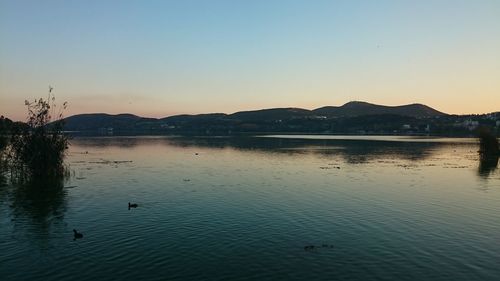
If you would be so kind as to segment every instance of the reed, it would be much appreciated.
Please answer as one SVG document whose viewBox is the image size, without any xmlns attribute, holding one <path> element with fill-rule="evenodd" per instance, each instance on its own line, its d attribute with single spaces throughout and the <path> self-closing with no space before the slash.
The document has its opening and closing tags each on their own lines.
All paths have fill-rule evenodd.
<svg viewBox="0 0 500 281">
<path fill-rule="evenodd" d="M 52 87 L 47 100 L 41 98 L 32 102 L 25 101 L 28 111 L 28 116 L 26 126 L 13 128 L 7 153 L 7 161 L 11 169 L 11 172 L 18 175 L 27 176 L 43 177 L 64 175 L 65 171 L 64 163 L 65 154 L 69 144 L 68 138 L 63 132 L 63 112 L 68 103 L 63 103 L 61 107 L 56 107 L 55 98 L 51 93 Z"/>
</svg>

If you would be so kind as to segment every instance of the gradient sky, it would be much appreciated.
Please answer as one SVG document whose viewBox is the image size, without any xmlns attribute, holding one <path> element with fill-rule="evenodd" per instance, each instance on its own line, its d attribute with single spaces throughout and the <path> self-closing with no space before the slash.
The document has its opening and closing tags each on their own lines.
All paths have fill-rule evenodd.
<svg viewBox="0 0 500 281">
<path fill-rule="evenodd" d="M 19 120 L 25 117 L 24 100 L 47 96 L 48 85 L 54 86 L 57 100 L 70 102 L 66 115 L 94 112 L 120 113 L 127 112 L 143 116 L 160 117 L 181 113 L 226 112 L 274 107 L 301 107 L 310 109 L 326 105 L 339 105 L 352 100 L 394 105 L 419 102 L 449 113 L 482 113 L 500 110 L 500 1 L 449 0 L 417 1 L 360 1 L 305 1 L 252 0 L 244 1 L 188 0 L 166 1 L 48 0 L 44 1 L 0 0 L 0 114 Z"/>
</svg>

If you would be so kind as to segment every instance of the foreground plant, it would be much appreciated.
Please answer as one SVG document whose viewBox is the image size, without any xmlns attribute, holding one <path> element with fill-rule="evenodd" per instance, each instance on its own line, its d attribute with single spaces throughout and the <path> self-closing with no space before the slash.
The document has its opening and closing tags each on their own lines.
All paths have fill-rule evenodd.
<svg viewBox="0 0 500 281">
<path fill-rule="evenodd" d="M 51 94 L 52 88 L 50 88 L 47 100 L 41 98 L 32 102 L 25 101 L 28 111 L 27 125 L 20 128 L 16 128 L 11 132 L 10 147 L 7 158 L 13 172 L 26 176 L 45 177 L 64 175 L 65 171 L 63 163 L 66 151 L 69 145 L 68 138 L 63 132 L 63 112 L 68 104 L 65 102 L 56 114 L 56 105 L 54 96 Z"/>
<path fill-rule="evenodd" d="M 480 149 L 479 151 L 482 157 L 496 157 L 500 156 L 500 152 L 499 143 L 497 137 L 487 128 L 480 128 L 479 133 Z"/>
</svg>

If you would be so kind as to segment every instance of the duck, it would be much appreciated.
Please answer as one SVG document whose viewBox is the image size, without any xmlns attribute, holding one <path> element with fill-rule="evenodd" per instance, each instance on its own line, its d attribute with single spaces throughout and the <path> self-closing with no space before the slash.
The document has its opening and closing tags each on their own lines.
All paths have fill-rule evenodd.
<svg viewBox="0 0 500 281">
<path fill-rule="evenodd" d="M 304 249 L 305 251 L 310 250 L 314 250 L 315 246 L 313 245 L 307 245 L 309 246 L 305 246 Z"/>
<path fill-rule="evenodd" d="M 83 234 L 78 232 L 76 229 L 73 229 L 74 235 L 74 239 L 78 239 L 83 238 Z"/>
<path fill-rule="evenodd" d="M 138 206 L 138 204 L 133 203 L 132 205 L 129 201 L 128 206 L 129 210 L 131 208 L 137 208 Z"/>
</svg>

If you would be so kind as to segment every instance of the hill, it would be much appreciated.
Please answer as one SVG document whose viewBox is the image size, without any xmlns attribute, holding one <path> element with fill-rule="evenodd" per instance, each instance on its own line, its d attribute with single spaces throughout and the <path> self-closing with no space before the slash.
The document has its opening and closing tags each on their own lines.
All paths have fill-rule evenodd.
<svg viewBox="0 0 500 281">
<path fill-rule="evenodd" d="M 279 132 L 294 131 L 311 133 L 338 130 L 346 131 L 353 125 L 361 131 L 365 128 L 397 128 L 414 119 L 413 123 L 426 123 L 418 120 L 444 116 L 449 116 L 423 104 L 414 104 L 398 106 L 388 106 L 372 104 L 364 102 L 350 102 L 340 106 L 327 106 L 312 110 L 297 108 L 275 108 L 236 112 L 231 114 L 215 113 L 192 115 L 176 115 L 159 119 L 153 118 L 145 118 L 131 114 L 124 114 L 112 115 L 103 113 L 74 115 L 65 119 L 67 131 L 93 131 L 100 130 L 129 131 L 156 131 L 205 133 L 210 132 L 255 132 L 260 131 Z M 368 126 L 361 126 L 365 121 Z M 376 126 L 377 122 L 382 123 Z"/>
<path fill-rule="evenodd" d="M 372 104 L 364 102 L 349 102 L 339 107 L 331 106 L 323 107 L 313 110 L 314 113 L 330 117 L 351 117 L 367 115 L 392 114 L 393 115 L 409 116 L 419 118 L 443 116 L 446 114 L 425 105 L 419 104 L 413 104 L 398 106 L 387 106 Z"/>
<path fill-rule="evenodd" d="M 145 118 L 141 117 L 131 114 L 121 114 L 113 115 L 102 113 L 97 113 L 93 114 L 81 114 L 68 117 L 64 119 L 65 123 L 65 130 L 71 131 L 75 131 L 96 130 L 103 128 L 118 128 L 122 130 L 132 130 L 136 129 L 138 125 L 146 123 L 153 123 L 157 122 L 157 119 L 151 118 Z"/>
<path fill-rule="evenodd" d="M 297 118 L 302 118 L 313 115 L 312 111 L 306 109 L 296 108 L 273 108 L 271 109 L 267 109 L 251 111 L 243 111 L 234 113 L 228 116 L 229 119 L 238 120 L 252 121 L 263 120 L 285 120 Z"/>
</svg>

